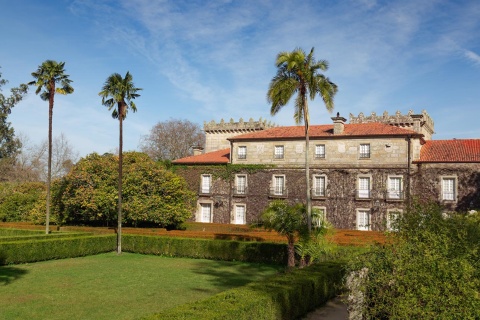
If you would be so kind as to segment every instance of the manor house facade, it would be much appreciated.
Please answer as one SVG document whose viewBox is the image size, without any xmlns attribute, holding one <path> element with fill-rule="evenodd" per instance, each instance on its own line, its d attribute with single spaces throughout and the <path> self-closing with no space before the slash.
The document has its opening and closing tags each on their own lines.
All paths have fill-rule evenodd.
<svg viewBox="0 0 480 320">
<path fill-rule="evenodd" d="M 332 124 L 310 126 L 310 144 L 309 151 L 312 206 L 318 209 L 324 217 L 338 229 L 383 230 L 390 228 L 391 219 L 404 211 L 408 202 L 415 197 L 440 202 L 447 210 L 467 210 L 480 207 L 480 139 L 432 140 L 435 124 L 426 111 L 416 115 L 411 111 L 405 115 L 397 111 L 393 116 L 387 113 L 355 116 L 350 113 L 349 122 L 338 114 L 332 118 Z M 190 188 L 198 194 L 197 208 L 192 217 L 194 221 L 212 223 L 248 224 L 256 221 L 269 202 L 275 199 L 284 199 L 290 202 L 306 202 L 305 163 L 305 139 L 303 126 L 275 126 L 262 120 L 245 122 L 241 119 L 237 122 L 212 122 L 203 124 L 206 138 L 205 150 L 195 149 L 195 155 L 173 161 L 176 166 L 176 172 L 186 178 Z"/>
</svg>

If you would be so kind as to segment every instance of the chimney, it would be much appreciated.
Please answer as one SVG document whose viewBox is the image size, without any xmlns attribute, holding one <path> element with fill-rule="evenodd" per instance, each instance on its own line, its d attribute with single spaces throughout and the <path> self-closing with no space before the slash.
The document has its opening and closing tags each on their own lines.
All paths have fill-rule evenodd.
<svg viewBox="0 0 480 320">
<path fill-rule="evenodd" d="M 332 119 L 334 123 L 334 127 L 333 132 L 334 130 L 334 135 L 341 134 L 344 132 L 344 126 L 347 119 L 343 117 L 340 117 L 339 111 L 338 113 L 337 111 L 337 115 L 338 116 L 330 118 Z"/>
<path fill-rule="evenodd" d="M 203 147 L 196 145 L 198 146 L 194 146 L 192 147 L 193 149 L 193 155 L 196 156 L 202 154 L 204 149 Z"/>
</svg>

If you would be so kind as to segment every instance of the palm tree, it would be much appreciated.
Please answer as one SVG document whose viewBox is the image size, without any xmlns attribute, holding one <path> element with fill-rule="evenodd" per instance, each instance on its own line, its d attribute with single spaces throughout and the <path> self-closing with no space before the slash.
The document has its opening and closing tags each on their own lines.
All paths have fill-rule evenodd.
<svg viewBox="0 0 480 320">
<path fill-rule="evenodd" d="M 136 112 L 136 105 L 132 100 L 140 96 L 140 95 L 135 92 L 142 90 L 141 88 L 136 88 L 134 85 L 132 76 L 128 71 L 123 79 L 120 74 L 116 73 L 109 76 L 106 80 L 99 95 L 102 97 L 102 104 L 112 110 L 113 108 L 112 117 L 119 120 L 119 156 L 118 179 L 118 208 L 117 246 L 117 254 L 121 254 L 121 238 L 122 216 L 122 168 L 123 156 L 122 152 L 123 146 L 123 121 L 126 117 L 129 108 L 134 112 Z"/>
<path fill-rule="evenodd" d="M 36 79 L 27 84 L 37 86 L 36 93 L 37 95 L 41 92 L 40 96 L 42 100 L 49 101 L 49 120 L 48 143 L 48 158 L 47 181 L 46 217 L 46 233 L 49 233 L 50 208 L 51 196 L 51 176 L 52 154 L 52 121 L 54 101 L 55 94 L 57 93 L 65 95 L 73 93 L 74 89 L 70 84 L 73 81 L 69 79 L 69 75 L 65 74 L 65 70 L 64 68 L 65 62 L 58 62 L 51 60 L 45 60 L 38 68 L 36 72 L 30 74 Z M 56 87 L 57 82 L 60 86 Z"/>
<path fill-rule="evenodd" d="M 322 60 L 317 62 L 313 56 L 314 48 L 312 48 L 308 56 L 302 49 L 298 48 L 291 52 L 280 52 L 276 58 L 277 73 L 272 79 L 270 83 L 267 95 L 268 102 L 271 103 L 271 114 L 272 116 L 278 113 L 282 107 L 286 105 L 294 94 L 297 93 L 294 105 L 294 118 L 296 123 L 299 124 L 304 120 L 305 132 L 305 143 L 306 147 L 305 156 L 306 185 L 307 211 L 307 221 L 308 229 L 311 230 L 312 219 L 311 216 L 311 205 L 309 171 L 309 124 L 308 97 L 313 101 L 317 94 L 321 96 L 328 111 L 331 112 L 334 107 L 333 98 L 337 91 L 337 86 L 321 73 L 318 70 L 325 71 L 328 69 L 328 61 Z"/>
</svg>

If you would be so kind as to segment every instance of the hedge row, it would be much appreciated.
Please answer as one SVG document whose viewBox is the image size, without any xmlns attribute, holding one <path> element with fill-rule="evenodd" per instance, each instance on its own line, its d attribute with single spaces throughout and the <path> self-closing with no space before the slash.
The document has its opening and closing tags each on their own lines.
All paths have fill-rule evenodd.
<svg viewBox="0 0 480 320">
<path fill-rule="evenodd" d="M 45 231 L 37 230 L 13 229 L 15 228 L 0 228 L 0 237 L 6 236 L 10 236 L 25 235 L 45 234 Z"/>
<path fill-rule="evenodd" d="M 286 244 L 257 242 L 246 242 L 218 240 L 179 238 L 172 238 L 149 236 L 129 235 L 125 233 L 122 237 L 122 249 L 127 252 L 158 255 L 209 259 L 233 261 L 232 260 L 262 263 L 267 263 L 286 264 L 287 258 L 287 249 Z"/>
<path fill-rule="evenodd" d="M 92 235 L 92 233 L 86 232 L 64 233 L 66 232 L 58 233 L 46 234 L 43 232 L 39 233 L 41 234 L 36 234 L 30 235 L 32 234 L 24 235 L 0 236 L 0 242 L 22 241 L 25 240 L 34 240 L 55 239 L 71 237 L 76 237 L 81 236 Z"/>
<path fill-rule="evenodd" d="M 5 264 L 14 264 L 40 261 L 75 257 L 91 255 L 114 251 L 116 240 L 116 235 L 106 235 L 104 236 L 81 236 L 69 238 L 38 240 L 39 241 L 28 240 L 5 242 L 0 242 L 0 265 Z"/>
<path fill-rule="evenodd" d="M 246 319 L 267 319 L 271 320 L 286 319 L 296 319 L 323 304 L 337 295 L 341 286 L 344 270 L 342 263 L 327 262 L 320 264 L 316 264 L 304 269 L 299 269 L 287 274 L 283 274 L 268 278 L 263 281 L 249 284 L 245 286 L 226 291 L 201 301 L 183 305 L 143 318 L 145 320 L 170 319 L 195 319 L 200 320 L 205 319 L 237 320 Z"/>
</svg>

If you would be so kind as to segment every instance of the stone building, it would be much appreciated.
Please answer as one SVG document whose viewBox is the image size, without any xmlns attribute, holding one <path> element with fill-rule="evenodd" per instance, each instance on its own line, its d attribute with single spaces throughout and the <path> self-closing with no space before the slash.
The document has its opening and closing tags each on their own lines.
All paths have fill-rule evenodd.
<svg viewBox="0 0 480 320">
<path fill-rule="evenodd" d="M 368 230 L 384 230 L 388 228 L 392 217 L 402 212 L 412 197 L 419 197 L 440 202 L 445 205 L 446 210 L 465 210 L 480 207 L 480 139 L 462 140 L 431 140 L 434 130 L 434 123 L 427 113 L 415 114 L 410 111 L 406 116 L 398 112 L 391 116 L 386 112 L 379 116 L 373 113 L 369 116 L 360 115 L 356 117 L 350 114 L 349 122 L 338 114 L 332 118 L 333 124 L 310 126 L 310 142 L 309 151 L 312 206 L 318 209 L 328 221 L 338 228 Z M 191 219 L 201 222 L 243 224 L 255 222 L 272 199 L 285 199 L 291 202 L 305 202 L 306 191 L 305 176 L 305 139 L 303 126 L 275 126 L 262 120 L 256 121 L 251 120 L 247 122 L 239 121 L 205 123 L 206 149 L 204 153 L 198 152 L 193 156 L 175 160 L 176 172 L 185 177 L 190 186 L 198 195 L 197 209 Z"/>
</svg>

